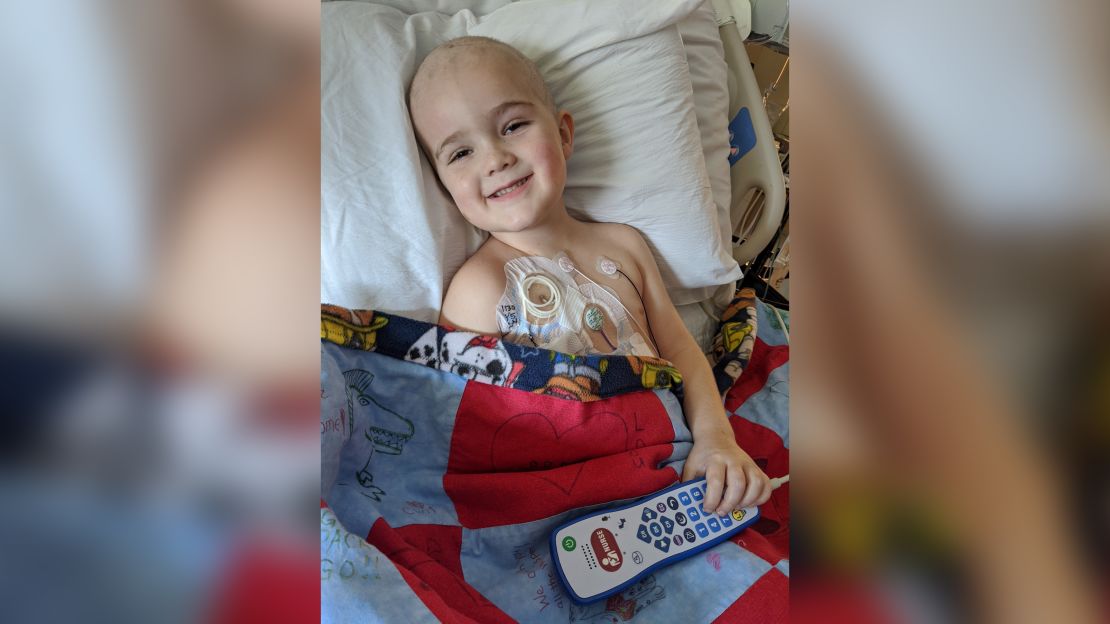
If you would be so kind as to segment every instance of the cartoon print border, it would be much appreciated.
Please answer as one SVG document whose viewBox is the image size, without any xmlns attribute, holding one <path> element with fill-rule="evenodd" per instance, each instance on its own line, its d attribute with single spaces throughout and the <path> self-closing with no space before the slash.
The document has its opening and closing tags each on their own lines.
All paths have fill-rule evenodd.
<svg viewBox="0 0 1110 624">
<path fill-rule="evenodd" d="M 498 339 L 374 310 L 354 310 L 324 303 L 321 307 L 321 339 L 345 348 L 370 351 L 398 359 L 415 362 L 474 381 L 551 395 L 568 400 L 587 402 L 644 389 L 671 389 L 681 399 L 682 374 L 669 362 L 655 357 L 590 355 L 579 356 L 518 345 Z M 552 381 L 567 376 L 570 369 L 576 370 L 575 378 L 593 381 L 585 391 L 552 392 Z"/>
</svg>

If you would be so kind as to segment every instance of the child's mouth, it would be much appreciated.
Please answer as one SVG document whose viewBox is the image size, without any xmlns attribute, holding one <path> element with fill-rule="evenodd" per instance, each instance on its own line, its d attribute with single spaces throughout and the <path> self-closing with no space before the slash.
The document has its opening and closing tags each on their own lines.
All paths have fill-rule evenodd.
<svg viewBox="0 0 1110 624">
<path fill-rule="evenodd" d="M 517 180 L 511 184 L 498 190 L 492 194 L 488 195 L 488 199 L 503 199 L 517 195 L 528 183 L 532 177 L 532 173 L 526 176 Z"/>
</svg>

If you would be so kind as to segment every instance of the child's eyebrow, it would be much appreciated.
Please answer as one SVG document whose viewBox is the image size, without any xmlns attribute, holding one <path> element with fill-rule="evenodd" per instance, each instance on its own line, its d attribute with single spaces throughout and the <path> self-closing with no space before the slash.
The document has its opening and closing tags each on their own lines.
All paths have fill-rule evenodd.
<svg viewBox="0 0 1110 624">
<path fill-rule="evenodd" d="M 491 109 L 488 115 L 491 118 L 496 118 L 508 110 L 515 107 L 534 107 L 533 103 L 526 101 L 507 101 L 497 105 Z M 435 158 L 439 159 L 441 153 L 447 145 L 456 140 L 464 133 L 461 131 L 456 131 L 443 140 L 435 152 Z"/>
<path fill-rule="evenodd" d="M 509 109 L 520 106 L 525 107 L 531 107 L 534 105 L 530 102 L 524 101 L 506 101 L 496 106 L 490 111 L 489 116 L 492 118 L 500 115 Z"/>
<path fill-rule="evenodd" d="M 435 157 L 438 161 L 442 152 L 447 145 L 452 142 L 456 140 L 462 134 L 461 130 L 453 133 L 444 139 L 441 143 L 437 149 L 435 153 Z"/>
</svg>

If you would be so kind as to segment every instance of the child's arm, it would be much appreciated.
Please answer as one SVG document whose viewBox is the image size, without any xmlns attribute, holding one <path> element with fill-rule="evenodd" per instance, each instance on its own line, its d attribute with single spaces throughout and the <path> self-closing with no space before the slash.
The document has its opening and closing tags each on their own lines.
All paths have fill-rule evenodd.
<svg viewBox="0 0 1110 624">
<path fill-rule="evenodd" d="M 769 498 L 771 490 L 767 476 L 737 444 L 722 403 L 709 363 L 681 320 L 665 289 L 658 269 L 650 250 L 637 231 L 628 227 L 630 247 L 638 261 L 643 281 L 642 297 L 648 320 L 662 357 L 672 362 L 683 376 L 685 415 L 693 435 L 694 443 L 681 477 L 686 480 L 704 475 L 707 481 L 705 509 L 723 514 L 736 508 L 761 504 Z"/>
<path fill-rule="evenodd" d="M 471 257 L 458 271 L 452 279 L 444 299 L 439 319 L 439 324 L 488 335 L 500 335 L 496 317 L 496 308 L 505 286 L 504 270 L 502 265 L 480 253 Z"/>
</svg>

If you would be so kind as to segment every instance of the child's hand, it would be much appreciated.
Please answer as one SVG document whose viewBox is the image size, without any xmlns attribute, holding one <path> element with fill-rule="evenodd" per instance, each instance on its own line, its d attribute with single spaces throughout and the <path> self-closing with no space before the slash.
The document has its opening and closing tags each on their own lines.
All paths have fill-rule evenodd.
<svg viewBox="0 0 1110 624">
<path fill-rule="evenodd" d="M 697 436 L 683 470 L 682 480 L 686 481 L 704 475 L 706 479 L 706 492 L 702 507 L 708 513 L 726 514 L 737 508 L 759 505 L 767 501 L 772 491 L 768 477 L 736 443 L 731 430 L 717 434 Z"/>
</svg>

